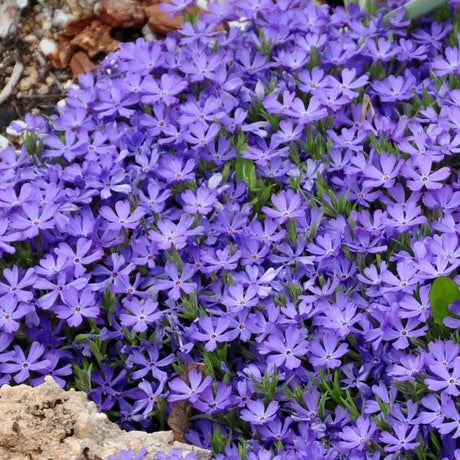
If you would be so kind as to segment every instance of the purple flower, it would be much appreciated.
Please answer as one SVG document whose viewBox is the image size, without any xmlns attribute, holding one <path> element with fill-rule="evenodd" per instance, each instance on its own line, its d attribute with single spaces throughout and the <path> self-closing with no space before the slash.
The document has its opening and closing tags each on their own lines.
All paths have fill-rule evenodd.
<svg viewBox="0 0 460 460">
<path fill-rule="evenodd" d="M 27 358 L 23 350 L 19 345 L 14 345 L 14 351 L 7 355 L 3 355 L 0 360 L 0 372 L 5 373 L 15 373 L 14 379 L 16 383 L 21 383 L 30 377 L 30 371 L 38 371 L 46 368 L 52 363 L 46 359 L 42 359 L 45 352 L 45 347 L 41 344 L 35 341 L 31 345 Z"/>
<path fill-rule="evenodd" d="M 293 326 L 288 328 L 287 328 L 284 334 L 273 334 L 268 337 L 260 348 L 260 352 L 264 354 L 268 354 L 267 361 L 269 364 L 273 364 L 277 367 L 285 366 L 287 369 L 292 370 L 298 368 L 301 364 L 300 357 L 305 356 L 308 350 L 308 343 L 302 336 L 304 335 L 298 327 Z"/>
<path fill-rule="evenodd" d="M 415 163 L 419 172 L 418 172 L 412 168 L 405 166 L 402 171 L 406 178 L 411 179 L 407 181 L 407 186 L 412 190 L 418 191 L 424 187 L 428 190 L 439 189 L 443 186 L 439 182 L 450 176 L 450 169 L 446 167 L 441 168 L 437 171 L 431 172 L 433 160 L 426 156 L 419 156 L 415 158 Z"/>
<path fill-rule="evenodd" d="M 141 98 L 142 101 L 148 104 L 153 104 L 160 101 L 167 106 L 174 104 L 178 101 L 177 95 L 183 91 L 188 86 L 187 82 L 174 73 L 164 73 L 158 81 L 150 76 L 148 76 L 142 80 L 142 90 L 143 94 Z"/>
<path fill-rule="evenodd" d="M 43 206 L 42 208 L 36 203 L 24 203 L 21 208 L 21 212 L 16 213 L 11 218 L 11 226 L 12 228 L 21 232 L 24 238 L 32 238 L 38 235 L 40 231 L 54 228 L 56 224 L 54 219 L 57 211 L 57 206 L 51 204 Z"/>
<path fill-rule="evenodd" d="M 460 390 L 456 387 L 460 387 L 460 356 L 457 356 L 454 361 L 452 370 L 450 371 L 445 365 L 439 364 L 435 364 L 428 366 L 434 378 L 426 378 L 425 382 L 430 390 L 441 391 L 449 395 L 456 396 L 460 395 Z"/>
<path fill-rule="evenodd" d="M 219 131 L 219 127 L 215 122 L 210 125 L 204 125 L 201 123 L 196 123 L 189 127 L 188 131 L 184 133 L 184 139 L 188 142 L 194 146 L 192 148 L 196 149 L 204 147 L 212 142 L 216 137 Z"/>
<path fill-rule="evenodd" d="M 188 216 L 182 215 L 178 223 L 176 224 L 171 221 L 163 220 L 158 221 L 157 225 L 159 231 L 150 231 L 149 236 L 152 241 L 157 243 L 159 249 L 168 249 L 173 246 L 177 249 L 181 249 L 185 247 L 189 236 L 200 234 L 202 231 L 202 227 L 190 228 L 193 224 L 193 218 Z"/>
<path fill-rule="evenodd" d="M 155 171 L 161 178 L 171 182 L 193 180 L 195 179 L 195 172 L 196 163 L 194 159 L 189 159 L 184 163 L 183 159 L 175 157 L 164 155 L 159 168 Z"/>
<path fill-rule="evenodd" d="M 129 362 L 139 366 L 141 368 L 133 372 L 132 377 L 137 380 L 143 378 L 149 374 L 150 372 L 155 379 L 162 381 L 167 378 L 167 373 L 160 368 L 170 365 L 174 361 L 175 357 L 171 354 L 159 360 L 160 355 L 158 347 L 154 345 L 148 345 L 139 350 L 133 350 L 129 357 Z M 147 352 L 148 357 L 145 357 L 145 352 Z"/>
<path fill-rule="evenodd" d="M 396 77 L 392 75 L 381 81 L 374 82 L 371 86 L 382 102 L 394 102 L 408 100 L 412 98 L 412 92 L 416 84 L 415 78 L 410 73 L 404 77 L 400 76 Z"/>
<path fill-rule="evenodd" d="M 460 301 L 454 301 L 449 307 L 449 309 L 450 313 L 456 315 L 456 317 L 446 316 L 443 321 L 444 324 L 448 327 L 454 329 L 456 329 L 460 327 L 460 319 L 457 317 L 460 317 Z"/>
<path fill-rule="evenodd" d="M 132 411 L 132 414 L 136 414 L 141 413 L 142 418 L 146 418 L 152 411 L 157 400 L 163 393 L 164 386 L 163 381 L 159 383 L 156 388 L 149 382 L 144 380 L 137 386 L 141 391 L 141 393 L 138 398 L 137 398 Z"/>
<path fill-rule="evenodd" d="M 137 208 L 131 213 L 131 207 L 128 201 L 117 201 L 115 205 L 115 212 L 109 206 L 104 206 L 99 210 L 99 214 L 110 223 L 106 226 L 109 230 L 134 229 L 138 227 L 142 218 L 145 214 L 144 210 L 140 208 Z"/>
<path fill-rule="evenodd" d="M 63 304 L 54 306 L 53 310 L 60 319 L 66 320 L 67 324 L 72 327 L 76 327 L 80 325 L 84 318 L 97 318 L 100 310 L 96 303 L 94 293 L 88 288 L 86 288 L 81 291 L 77 291 L 76 287 L 70 287 L 62 293 Z"/>
<path fill-rule="evenodd" d="M 438 56 L 434 58 L 432 66 L 437 76 L 443 76 L 451 74 L 459 74 L 460 70 L 460 50 L 456 47 L 447 47 L 444 52 L 445 52 L 445 57 Z"/>
<path fill-rule="evenodd" d="M 131 328 L 136 332 L 145 332 L 149 326 L 156 325 L 163 316 L 163 312 L 158 310 L 158 303 L 150 299 L 142 301 L 136 298 L 129 299 L 131 300 L 127 300 L 122 304 L 125 308 L 125 313 L 121 313 L 119 317 L 123 327 Z"/>
<path fill-rule="evenodd" d="M 35 281 L 34 269 L 30 268 L 26 272 L 20 271 L 15 264 L 11 269 L 6 269 L 3 271 L 3 275 L 8 283 L 0 282 L 0 293 L 1 297 L 5 296 L 12 297 L 19 302 L 25 302 L 33 300 L 33 293 L 29 290 L 27 288 L 33 285 Z"/>
<path fill-rule="evenodd" d="M 121 450 L 115 455 L 111 455 L 106 459 L 109 460 L 142 460 L 148 453 L 147 449 L 143 448 L 136 453 L 133 449 Z"/>
<path fill-rule="evenodd" d="M 231 402 L 232 387 L 224 383 L 218 383 L 217 387 L 210 386 L 205 389 L 197 400 L 193 404 L 194 407 L 204 413 L 211 414 L 220 413 L 227 409 Z"/>
<path fill-rule="evenodd" d="M 383 331 L 383 339 L 390 341 L 396 340 L 391 344 L 397 349 L 403 349 L 409 347 L 409 338 L 421 337 L 426 334 L 428 327 L 426 326 L 421 326 L 419 321 L 414 318 L 409 318 L 404 324 L 400 319 L 392 315 L 390 320 L 390 324 L 384 326 Z"/>
<path fill-rule="evenodd" d="M 6 333 L 12 333 L 16 332 L 19 328 L 21 323 L 19 322 L 28 314 L 33 312 L 33 308 L 27 303 L 18 303 L 14 297 L 10 295 L 2 296 L 2 304 L 0 307 L 0 329 Z"/>
<path fill-rule="evenodd" d="M 195 192 L 191 190 L 186 190 L 181 196 L 184 203 L 183 209 L 184 211 L 194 215 L 197 214 L 205 215 L 209 214 L 212 210 L 216 202 L 216 196 L 215 192 L 209 189 L 204 187 L 199 187 Z"/>
<path fill-rule="evenodd" d="M 387 445 L 383 448 L 386 452 L 409 451 L 419 446 L 420 442 L 414 442 L 419 432 L 419 428 L 416 426 L 410 426 L 409 424 L 397 422 L 392 425 L 394 435 L 387 432 L 381 432 L 379 439 Z"/>
<path fill-rule="evenodd" d="M 343 343 L 339 345 L 339 340 L 334 334 L 328 333 L 324 333 L 320 339 L 316 339 L 310 343 L 309 356 L 310 362 L 315 366 L 325 366 L 329 369 L 339 367 L 341 364 L 340 358 L 348 352 L 348 345 Z"/>
<path fill-rule="evenodd" d="M 266 408 L 264 402 L 260 400 L 250 400 L 247 404 L 246 409 L 241 410 L 240 414 L 240 418 L 254 425 L 263 425 L 275 419 L 275 417 L 279 409 L 279 403 L 275 401 L 270 402 Z"/>
<path fill-rule="evenodd" d="M 278 223 L 282 223 L 289 219 L 304 217 L 305 212 L 302 208 L 302 201 L 300 195 L 299 195 L 289 190 L 272 196 L 272 202 L 276 209 L 274 209 L 264 206 L 261 210 L 269 217 L 275 219 Z"/>
<path fill-rule="evenodd" d="M 73 267 L 74 276 L 79 277 L 83 275 L 86 271 L 86 265 L 89 265 L 102 257 L 103 253 L 102 249 L 95 249 L 91 250 L 93 246 L 93 241 L 88 239 L 80 238 L 77 241 L 75 250 L 66 243 L 60 243 L 58 247 L 54 251 L 58 258 L 62 258 L 65 260 L 68 267 Z"/>
<path fill-rule="evenodd" d="M 230 325 L 230 318 L 227 316 L 223 316 L 214 321 L 209 317 L 205 317 L 199 318 L 198 323 L 203 332 L 197 330 L 193 331 L 191 335 L 192 339 L 204 342 L 206 342 L 204 347 L 206 351 L 211 352 L 217 348 L 217 343 L 229 342 L 236 338 L 238 333 L 235 330 L 231 331 L 228 330 Z"/>
<path fill-rule="evenodd" d="M 190 402 L 194 403 L 206 389 L 210 386 L 212 381 L 211 377 L 207 376 L 203 378 L 203 374 L 197 369 L 191 369 L 188 373 L 188 377 L 189 383 L 187 383 L 181 378 L 176 378 L 169 382 L 169 388 L 172 392 L 167 399 L 171 402 L 182 400 L 190 400 Z"/>
<path fill-rule="evenodd" d="M 450 420 L 440 423 L 437 427 L 440 433 L 444 435 L 451 434 L 454 439 L 459 438 L 460 436 L 460 415 L 456 407 L 454 400 L 448 399 L 443 402 L 442 406 L 442 410 L 446 419 Z"/>
<path fill-rule="evenodd" d="M 347 450 L 354 449 L 359 451 L 366 450 L 373 439 L 377 430 L 377 426 L 369 417 L 364 415 L 359 417 L 356 421 L 354 426 L 345 426 L 339 434 L 341 440 L 339 443 L 340 447 Z"/>
<path fill-rule="evenodd" d="M 166 262 L 164 272 L 171 279 L 156 279 L 154 283 L 155 288 L 161 291 L 166 290 L 170 298 L 174 300 L 179 300 L 182 291 L 187 294 L 193 293 L 198 285 L 194 282 L 187 282 L 195 273 L 195 269 L 193 265 L 189 264 L 185 264 L 180 275 L 178 268 L 174 263 Z"/>
<path fill-rule="evenodd" d="M 382 154 L 377 157 L 378 164 L 378 168 L 372 164 L 367 165 L 364 170 L 364 174 L 367 179 L 362 183 L 366 187 L 375 187 L 382 186 L 388 189 L 392 188 L 402 166 L 403 162 L 394 156 Z"/>
</svg>

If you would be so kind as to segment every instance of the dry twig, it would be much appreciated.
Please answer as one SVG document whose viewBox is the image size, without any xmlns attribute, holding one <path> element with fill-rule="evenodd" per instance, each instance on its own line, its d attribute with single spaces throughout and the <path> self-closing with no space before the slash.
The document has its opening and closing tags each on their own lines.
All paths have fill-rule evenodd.
<svg viewBox="0 0 460 460">
<path fill-rule="evenodd" d="M 14 67 L 10 77 L 7 83 L 3 89 L 0 93 L 0 105 L 10 96 L 13 89 L 19 80 L 23 70 L 23 65 L 20 61 L 16 61 L 16 63 Z"/>
</svg>

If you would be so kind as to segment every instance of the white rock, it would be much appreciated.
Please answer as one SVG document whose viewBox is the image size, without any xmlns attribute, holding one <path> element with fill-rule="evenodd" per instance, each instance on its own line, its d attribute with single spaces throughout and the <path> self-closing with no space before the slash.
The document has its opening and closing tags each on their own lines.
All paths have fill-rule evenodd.
<svg viewBox="0 0 460 460">
<path fill-rule="evenodd" d="M 71 14 L 69 14 L 65 12 L 61 9 L 56 9 L 53 16 L 52 25 L 57 29 L 64 29 L 70 21 L 71 20 L 75 18 L 75 16 Z"/>
<path fill-rule="evenodd" d="M 18 136 L 22 136 L 22 132 L 19 132 L 15 130 L 10 126 L 6 128 L 6 133 L 9 135 L 17 137 Z M 27 126 L 27 124 L 22 120 L 15 120 L 14 123 L 19 126 L 24 128 L 24 130 Z"/>
<path fill-rule="evenodd" d="M 149 41 L 152 41 L 156 39 L 156 35 L 152 32 L 148 24 L 146 24 L 142 29 L 141 31 L 143 35 L 144 38 Z"/>
<path fill-rule="evenodd" d="M 29 2 L 28 0 L 16 0 L 16 3 L 18 7 L 22 9 L 26 7 L 27 7 L 27 6 Z"/>
<path fill-rule="evenodd" d="M 42 53 L 46 56 L 50 54 L 57 49 L 57 45 L 56 41 L 53 40 L 48 38 L 44 38 L 39 42 L 39 47 Z"/>
<path fill-rule="evenodd" d="M 0 151 L 4 150 L 9 144 L 9 142 L 7 138 L 1 135 L 0 136 Z"/>
<path fill-rule="evenodd" d="M 5 0 L 0 2 L 0 38 L 5 38 L 17 28 L 20 16 L 20 11 L 15 1 L 16 0 Z"/>
<path fill-rule="evenodd" d="M 238 20 L 228 22 L 228 26 L 234 28 L 238 28 L 243 31 L 244 31 L 249 27 L 250 23 L 246 18 L 243 17 Z"/>
</svg>

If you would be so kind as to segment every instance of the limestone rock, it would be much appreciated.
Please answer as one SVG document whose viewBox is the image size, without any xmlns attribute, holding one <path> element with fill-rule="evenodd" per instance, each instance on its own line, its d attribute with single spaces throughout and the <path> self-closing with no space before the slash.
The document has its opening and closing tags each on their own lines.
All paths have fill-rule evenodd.
<svg viewBox="0 0 460 460">
<path fill-rule="evenodd" d="M 5 385 L 0 388 L 0 460 L 84 460 L 103 460 L 121 450 L 132 449 L 137 452 L 144 447 L 149 451 L 148 460 L 152 460 L 156 452 L 169 452 L 171 448 L 180 448 L 187 452 L 194 451 L 200 460 L 208 460 L 212 457 L 209 451 L 173 441 L 173 432 L 146 433 L 138 431 L 125 432 L 108 420 L 105 414 L 98 413 L 96 406 L 93 402 L 88 401 L 85 393 L 73 390 L 67 391 L 60 388 L 51 377 L 47 377 L 44 383 L 36 388 L 23 385 L 12 387 Z"/>
<path fill-rule="evenodd" d="M 0 38 L 5 38 L 17 28 L 20 16 L 20 9 L 17 4 L 15 0 L 2 0 L 0 3 Z"/>
</svg>

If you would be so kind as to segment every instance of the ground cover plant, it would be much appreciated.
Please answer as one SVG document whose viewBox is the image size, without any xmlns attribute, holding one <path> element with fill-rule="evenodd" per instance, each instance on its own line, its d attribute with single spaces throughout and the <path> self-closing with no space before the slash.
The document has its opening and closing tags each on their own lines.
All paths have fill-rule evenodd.
<svg viewBox="0 0 460 460">
<path fill-rule="evenodd" d="M 372 17 L 351 3 L 346 9 L 293 0 L 250 0 L 228 4 L 212 3 L 201 17 L 190 16 L 180 32 L 161 42 L 128 43 L 102 63 L 97 74 L 80 77 L 80 88 L 70 90 L 64 106 L 51 119 L 30 116 L 12 127 L 25 133 L 24 147 L 18 155 L 12 146 L 0 152 L 0 238 L 2 277 L 0 284 L 0 383 L 39 385 L 48 374 L 63 386 L 84 389 L 102 410 L 126 429 L 165 430 L 172 406 L 186 410 L 188 423 L 174 429 L 191 443 L 213 449 L 217 459 L 459 459 L 460 410 L 459 264 L 460 179 L 457 168 L 460 149 L 460 6 L 457 0 L 412 24 L 403 9 L 383 18 L 402 2 L 390 2 Z M 245 17 L 244 28 L 221 25 Z M 145 453 L 126 452 L 125 458 L 141 458 Z M 169 9 L 188 7 L 187 0 Z"/>
</svg>

